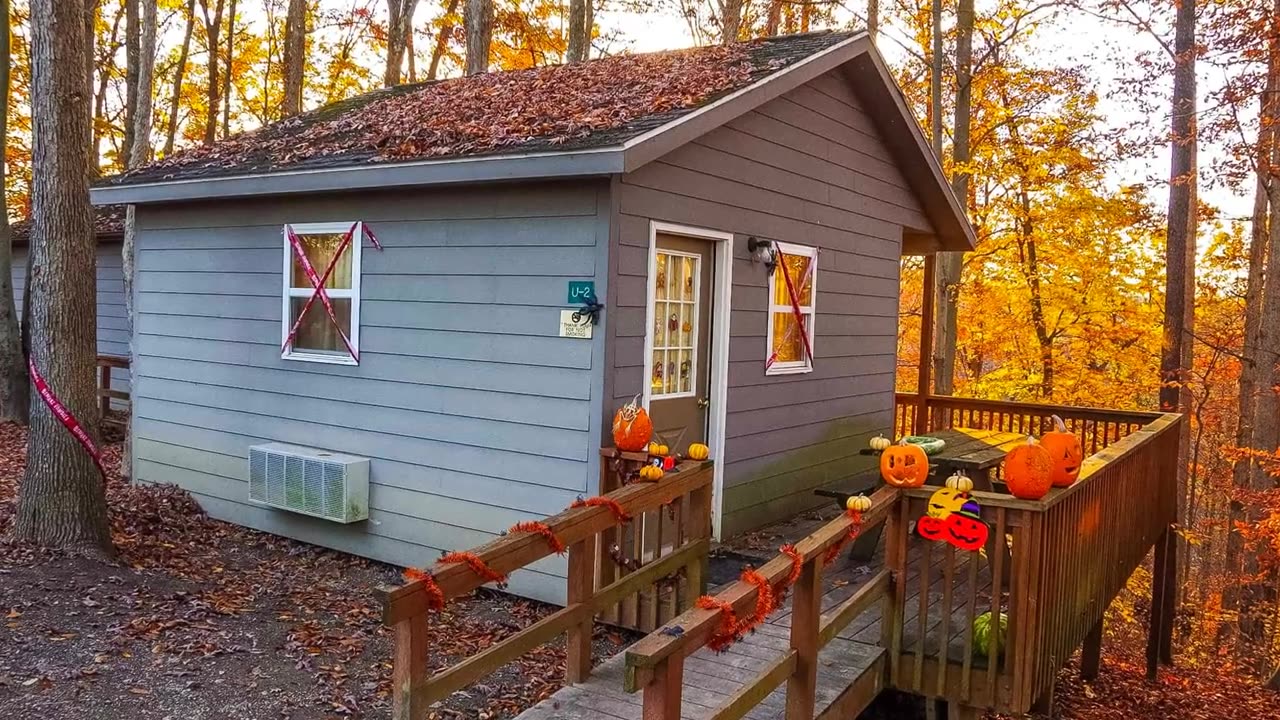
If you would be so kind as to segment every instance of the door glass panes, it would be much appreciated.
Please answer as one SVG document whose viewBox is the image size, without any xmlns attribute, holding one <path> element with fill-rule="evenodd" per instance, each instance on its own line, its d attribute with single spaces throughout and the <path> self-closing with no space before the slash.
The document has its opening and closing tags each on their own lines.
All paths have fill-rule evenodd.
<svg viewBox="0 0 1280 720">
<path fill-rule="evenodd" d="M 701 257 L 659 250 L 656 257 L 654 285 L 653 330 L 653 348 L 650 392 L 652 397 L 692 395 L 697 382 L 696 375 L 697 356 L 696 343 L 700 313 L 698 305 Z"/>
</svg>

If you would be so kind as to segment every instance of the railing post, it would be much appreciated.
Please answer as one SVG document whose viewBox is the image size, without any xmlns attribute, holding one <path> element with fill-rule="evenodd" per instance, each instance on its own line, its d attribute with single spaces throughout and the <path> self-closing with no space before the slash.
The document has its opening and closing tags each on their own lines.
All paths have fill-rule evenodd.
<svg viewBox="0 0 1280 720">
<path fill-rule="evenodd" d="M 427 654 L 427 620 L 424 614 L 416 614 L 396 623 L 394 628 L 393 689 L 392 720 L 417 720 L 426 716 L 427 703 L 420 692 L 428 679 Z"/>
<path fill-rule="evenodd" d="M 1081 652 L 1080 673 L 1081 678 L 1085 680 L 1092 680 L 1097 678 L 1100 667 L 1101 653 L 1104 630 L 1104 618 L 1100 618 L 1085 638 L 1083 644 Z"/>
<path fill-rule="evenodd" d="M 569 607 L 589 602 L 594 590 L 594 557 L 591 551 L 595 546 L 595 536 L 576 542 L 568 548 L 568 573 L 567 603 Z M 566 684 L 577 684 L 583 682 L 589 677 L 592 667 L 592 637 L 594 625 L 594 614 L 587 614 L 580 623 L 569 628 L 566 640 Z"/>
<path fill-rule="evenodd" d="M 100 390 L 101 394 L 99 399 L 101 416 L 105 418 L 110 411 L 111 399 L 109 392 L 111 388 L 111 365 L 103 363 L 99 365 L 100 383 Z"/>
<path fill-rule="evenodd" d="M 678 654 L 664 659 L 654 668 L 654 681 L 644 687 L 643 700 L 642 720 L 680 720 L 681 715 L 683 676 L 683 656 Z"/>
<path fill-rule="evenodd" d="M 791 623 L 790 645 L 796 656 L 796 667 L 788 681 L 786 696 L 786 720 L 813 720 L 816 702 L 817 675 L 822 588 L 819 558 L 815 557 L 803 565 L 801 574 L 795 586 Z"/>
<path fill-rule="evenodd" d="M 692 539 L 711 538 L 712 486 L 708 484 L 691 492 L 689 496 L 687 538 Z M 705 554 L 693 560 L 686 568 L 686 607 L 692 607 L 698 597 L 705 592 L 706 573 L 709 559 Z"/>
</svg>

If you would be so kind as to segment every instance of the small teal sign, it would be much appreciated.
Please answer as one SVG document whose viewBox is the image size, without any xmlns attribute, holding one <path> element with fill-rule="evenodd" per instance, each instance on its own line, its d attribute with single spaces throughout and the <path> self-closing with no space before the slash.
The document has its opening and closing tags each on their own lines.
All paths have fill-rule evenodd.
<svg viewBox="0 0 1280 720">
<path fill-rule="evenodd" d="M 573 304 L 583 304 L 595 296 L 594 281 L 568 281 L 568 303 Z"/>
</svg>

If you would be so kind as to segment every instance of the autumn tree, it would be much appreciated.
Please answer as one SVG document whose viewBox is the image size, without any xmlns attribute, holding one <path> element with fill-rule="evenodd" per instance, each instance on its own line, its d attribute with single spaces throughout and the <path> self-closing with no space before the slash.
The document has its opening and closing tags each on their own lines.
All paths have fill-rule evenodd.
<svg viewBox="0 0 1280 720">
<path fill-rule="evenodd" d="M 12 238 L 8 215 L 6 163 L 0 161 L 0 421 L 27 423 L 29 397 L 27 371 L 22 351 L 20 330 L 14 298 L 12 275 Z M 0 158 L 8 157 L 8 111 L 11 94 L 11 32 L 0 33 Z M 9 0 L 0 0 L 0 17 L 6 20 L 6 27 L 10 24 Z"/>
<path fill-rule="evenodd" d="M 568 20 L 568 34 L 566 60 L 570 63 L 584 62 L 588 58 L 589 45 L 592 29 L 588 20 L 588 10 L 589 0 L 570 0 Z"/>
<path fill-rule="evenodd" d="M 493 39 L 494 13 L 493 0 L 465 0 L 466 64 L 464 72 L 468 75 L 482 74 L 488 71 Z"/>
<path fill-rule="evenodd" d="M 93 437 L 97 436 L 95 365 L 96 351 L 96 313 L 95 241 L 88 197 L 90 96 L 84 71 L 88 49 L 87 34 L 64 30 L 83 27 L 84 0 L 31 0 L 33 145 L 35 169 L 32 188 L 32 235 L 29 249 L 37 272 L 29 277 L 31 314 L 31 364 L 41 371 L 50 389 Z M 19 489 L 13 532 L 17 538 L 49 546 L 71 548 L 92 553 L 111 552 L 104 484 L 91 457 L 43 401 L 31 406 L 26 470 Z"/>
<path fill-rule="evenodd" d="M 402 67 L 406 50 L 409 44 L 413 30 L 412 21 L 418 0 L 387 0 L 388 10 L 387 43 L 387 58 L 384 79 L 385 86 L 389 87 L 400 84 Z"/>
<path fill-rule="evenodd" d="M 166 132 L 163 155 L 170 155 L 174 150 L 177 133 L 183 88 L 186 75 L 191 43 L 196 21 L 195 9 L 196 0 L 187 0 L 183 15 L 184 27 L 180 49 L 173 73 L 172 87 L 168 106 Z"/>
<path fill-rule="evenodd" d="M 284 39 L 284 85 L 283 116 L 289 117 L 299 114 L 302 110 L 303 81 L 305 60 L 306 18 L 305 0 L 289 0 Z"/>
<path fill-rule="evenodd" d="M 220 95 L 219 47 L 225 4 L 225 0 L 200 0 L 207 56 L 206 63 L 207 73 L 206 102 L 203 140 L 204 144 L 211 144 L 217 139 L 218 121 L 218 112 L 221 106 Z"/>
</svg>

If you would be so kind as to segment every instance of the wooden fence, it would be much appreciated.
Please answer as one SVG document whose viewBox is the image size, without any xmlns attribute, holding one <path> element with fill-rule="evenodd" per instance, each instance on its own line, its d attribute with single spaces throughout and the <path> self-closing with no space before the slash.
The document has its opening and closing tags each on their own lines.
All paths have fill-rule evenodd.
<svg viewBox="0 0 1280 720">
<path fill-rule="evenodd" d="M 562 635 L 567 635 L 566 681 L 572 683 L 582 682 L 591 672 L 592 623 L 598 614 L 617 614 L 642 607 L 639 596 L 660 597 L 658 586 L 671 587 L 682 576 L 684 593 L 676 607 L 688 607 L 702 591 L 709 545 L 712 473 L 712 463 L 687 461 L 657 482 L 633 482 L 604 495 L 634 519 L 629 523 L 620 523 L 610 507 L 598 505 L 571 508 L 542 521 L 568 549 L 567 606 L 474 656 L 432 674 L 428 670 L 428 622 L 432 601 L 426 584 L 419 580 L 397 587 L 381 588 L 384 623 L 395 629 L 395 653 L 393 661 L 393 717 L 397 720 L 425 717 L 427 707 L 533 649 Z M 678 516 L 682 521 L 678 541 L 621 573 L 611 572 L 618 554 L 612 551 L 621 526 L 633 524 L 650 514 Z M 495 572 L 505 575 L 554 553 L 545 538 L 535 533 L 512 532 L 470 551 Z M 438 563 L 429 570 L 445 602 L 476 589 L 485 581 L 464 563 Z M 618 459 L 638 466 L 643 456 L 627 454 Z"/>
<path fill-rule="evenodd" d="M 99 380 L 97 393 L 100 405 L 101 420 L 104 425 L 112 425 L 123 428 L 127 423 L 111 413 L 113 399 L 120 401 L 125 405 L 123 411 L 126 418 L 129 414 L 130 393 L 112 387 L 113 369 L 127 369 L 131 366 L 129 358 L 125 357 L 99 354 L 97 358 L 97 365 L 99 372 Z"/>
</svg>

